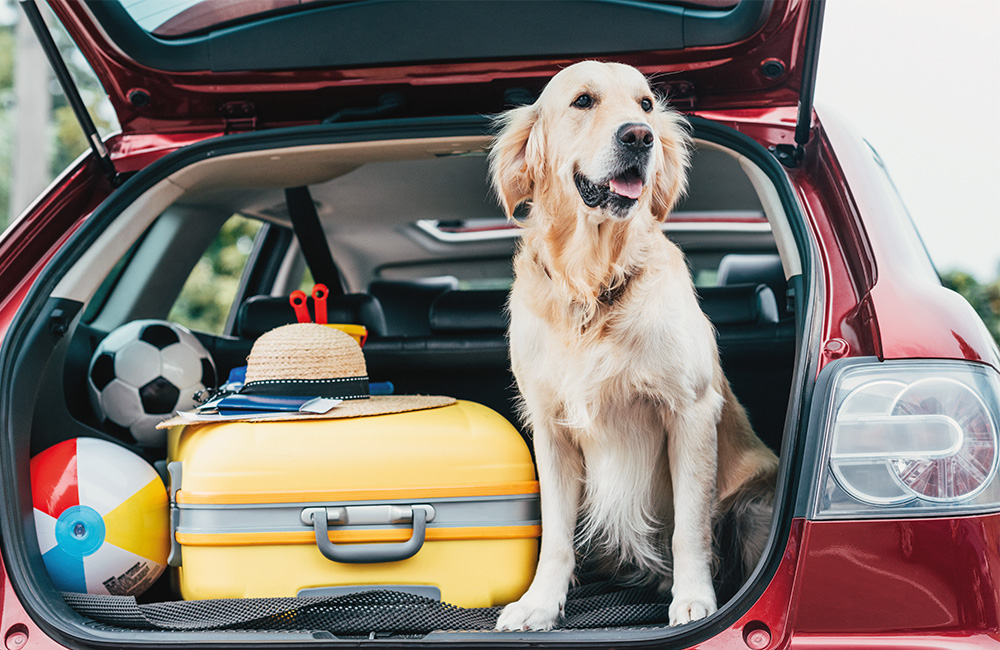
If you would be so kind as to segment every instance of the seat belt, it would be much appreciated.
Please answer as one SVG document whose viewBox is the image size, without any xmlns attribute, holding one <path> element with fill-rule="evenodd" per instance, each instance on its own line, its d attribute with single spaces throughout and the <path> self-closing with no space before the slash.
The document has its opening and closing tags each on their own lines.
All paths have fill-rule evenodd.
<svg viewBox="0 0 1000 650">
<path fill-rule="evenodd" d="M 332 257 L 308 186 L 285 188 L 286 205 L 295 235 L 306 263 L 315 281 L 326 285 L 332 295 L 344 295 L 345 291 L 342 277 Z"/>
</svg>

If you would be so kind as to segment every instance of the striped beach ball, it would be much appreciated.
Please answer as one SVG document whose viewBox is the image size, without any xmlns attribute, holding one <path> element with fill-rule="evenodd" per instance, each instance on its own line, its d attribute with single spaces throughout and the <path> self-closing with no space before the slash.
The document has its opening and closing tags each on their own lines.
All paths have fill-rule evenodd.
<svg viewBox="0 0 1000 650">
<path fill-rule="evenodd" d="M 165 569 L 169 546 L 169 508 L 166 490 L 158 473 L 141 457 L 118 445 L 94 438 L 76 438 L 57 444 L 34 457 L 30 464 L 35 524 L 44 564 L 56 588 L 62 591 L 94 594 L 137 595 L 152 585 Z"/>
</svg>

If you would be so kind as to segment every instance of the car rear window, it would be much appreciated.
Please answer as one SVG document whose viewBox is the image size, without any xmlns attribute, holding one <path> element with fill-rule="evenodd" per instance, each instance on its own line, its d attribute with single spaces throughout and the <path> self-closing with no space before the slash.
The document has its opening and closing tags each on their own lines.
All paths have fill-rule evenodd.
<svg viewBox="0 0 1000 650">
<path fill-rule="evenodd" d="M 237 2 L 228 2 L 216 0 L 119 0 L 132 19 L 147 32 L 160 37 L 177 37 L 200 32 L 250 18 L 294 9 L 303 5 L 336 4 L 328 0 L 241 0 Z"/>
<path fill-rule="evenodd" d="M 226 25 L 312 6 L 343 4 L 353 0 L 241 0 L 237 2 L 222 0 L 118 0 L 132 19 L 146 31 L 156 36 L 168 38 L 185 36 L 203 32 Z M 654 0 L 645 4 L 675 5 L 706 10 L 727 11 L 739 4 L 739 0 L 686 0 L 667 2 Z"/>
</svg>

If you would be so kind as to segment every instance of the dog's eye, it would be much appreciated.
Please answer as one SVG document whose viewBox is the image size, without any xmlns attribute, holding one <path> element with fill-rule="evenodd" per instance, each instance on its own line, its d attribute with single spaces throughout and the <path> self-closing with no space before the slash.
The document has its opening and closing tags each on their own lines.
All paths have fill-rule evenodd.
<svg viewBox="0 0 1000 650">
<path fill-rule="evenodd" d="M 644 98 L 640 101 L 640 105 L 643 111 L 648 113 L 652 111 L 653 105 L 652 101 L 648 98 Z"/>
<path fill-rule="evenodd" d="M 585 109 L 590 108 L 593 104 L 593 98 L 588 94 L 585 93 L 578 96 L 574 101 L 572 105 L 576 107 L 581 109 Z"/>
</svg>

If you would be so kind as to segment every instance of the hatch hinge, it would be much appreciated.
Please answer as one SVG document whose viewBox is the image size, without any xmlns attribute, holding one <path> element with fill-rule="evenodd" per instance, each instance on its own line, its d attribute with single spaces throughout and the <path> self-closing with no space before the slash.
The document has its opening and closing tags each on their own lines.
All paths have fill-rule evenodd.
<svg viewBox="0 0 1000 650">
<path fill-rule="evenodd" d="M 792 168 L 797 167 L 804 156 L 804 145 L 796 144 L 781 144 L 768 147 L 768 149 L 780 163 L 787 167 Z"/>
<path fill-rule="evenodd" d="M 242 101 L 234 101 L 222 105 L 220 109 L 224 123 L 224 131 L 226 134 L 240 132 L 254 131 L 257 127 L 257 117 L 255 107 L 252 102 Z"/>
<path fill-rule="evenodd" d="M 76 117 L 94 154 L 100 168 L 113 188 L 120 186 L 123 180 L 117 172 L 110 155 L 95 125 L 52 36 L 34 0 L 19 0 L 22 8 L 50 64 L 70 106 Z"/>
<path fill-rule="evenodd" d="M 667 100 L 672 107 L 681 112 L 688 112 L 694 110 L 696 102 L 696 97 L 693 84 L 687 81 L 677 80 L 657 85 L 657 89 Z"/>
</svg>

